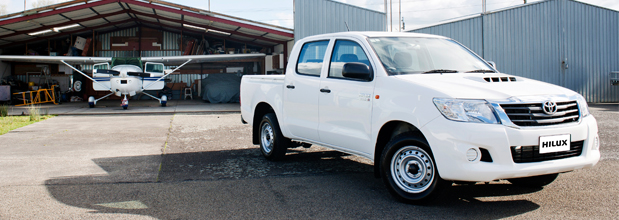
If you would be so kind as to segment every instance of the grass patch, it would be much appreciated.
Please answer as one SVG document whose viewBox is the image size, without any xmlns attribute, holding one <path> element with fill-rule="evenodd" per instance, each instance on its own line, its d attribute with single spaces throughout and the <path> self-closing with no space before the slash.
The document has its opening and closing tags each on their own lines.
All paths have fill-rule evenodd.
<svg viewBox="0 0 619 220">
<path fill-rule="evenodd" d="M 30 121 L 39 121 L 41 118 L 40 109 L 39 107 L 34 105 L 30 105 L 28 108 L 29 117 Z"/>
<path fill-rule="evenodd" d="M 0 106 L 0 117 L 4 117 L 8 116 L 8 114 L 9 106 L 5 104 L 1 105 Z"/>
<path fill-rule="evenodd" d="M 41 121 L 54 117 L 54 115 L 48 115 L 46 110 L 45 116 L 40 114 L 40 107 L 32 106 L 28 108 L 29 115 L 25 116 L 7 116 L 3 114 L 0 114 L 0 135 L 5 134 L 12 130 L 32 124 L 36 122 Z M 4 110 L 4 106 L 1 107 L 0 110 Z"/>
</svg>

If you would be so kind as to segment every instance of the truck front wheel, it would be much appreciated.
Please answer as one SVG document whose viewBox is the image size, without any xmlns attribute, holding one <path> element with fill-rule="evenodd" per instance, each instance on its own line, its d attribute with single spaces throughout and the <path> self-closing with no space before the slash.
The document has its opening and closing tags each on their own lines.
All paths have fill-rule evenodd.
<svg viewBox="0 0 619 220">
<path fill-rule="evenodd" d="M 269 113 L 264 115 L 262 120 L 260 124 L 260 148 L 263 155 L 266 159 L 273 161 L 281 160 L 285 155 L 287 148 L 290 143 L 290 139 L 286 138 L 283 136 L 274 113 Z"/>
<path fill-rule="evenodd" d="M 382 178 L 390 193 L 398 200 L 407 203 L 422 204 L 436 197 L 441 188 L 447 186 L 447 182 L 441 179 L 439 175 L 429 146 L 423 138 L 418 137 L 411 133 L 405 133 L 394 137 L 387 145 L 383 151 L 380 166 Z"/>
</svg>

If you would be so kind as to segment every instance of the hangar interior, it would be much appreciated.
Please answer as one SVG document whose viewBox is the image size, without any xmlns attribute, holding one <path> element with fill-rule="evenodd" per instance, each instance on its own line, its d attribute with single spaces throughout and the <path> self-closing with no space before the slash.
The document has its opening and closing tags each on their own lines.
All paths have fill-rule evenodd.
<svg viewBox="0 0 619 220">
<path fill-rule="evenodd" d="M 228 81 L 236 76 L 240 80 L 240 74 L 270 74 L 283 73 L 287 55 L 292 47 L 294 40 L 294 30 L 163 1 L 117 0 L 101 0 L 95 1 L 75 0 L 7 15 L 0 16 L 0 55 L 21 55 L 105 57 L 149 57 L 194 55 L 264 53 L 267 57 L 196 64 L 189 64 L 166 78 L 167 85 L 173 92 L 172 99 L 184 98 L 181 94 L 186 87 L 193 89 L 193 96 L 201 96 L 202 82 L 209 78 L 218 81 Z M 102 95 L 92 89 L 92 83 L 84 83 L 84 88 L 79 92 L 73 91 L 73 78 L 82 77 L 70 68 L 63 65 L 7 62 L 0 62 L 0 78 L 3 85 L 13 84 L 11 91 L 28 89 L 32 86 L 42 86 L 42 81 L 50 78 L 59 85 L 63 93 L 74 92 L 69 95 L 83 98 Z M 77 67 L 87 73 L 92 69 L 92 65 L 82 65 Z M 165 66 L 171 70 L 175 66 Z"/>
</svg>

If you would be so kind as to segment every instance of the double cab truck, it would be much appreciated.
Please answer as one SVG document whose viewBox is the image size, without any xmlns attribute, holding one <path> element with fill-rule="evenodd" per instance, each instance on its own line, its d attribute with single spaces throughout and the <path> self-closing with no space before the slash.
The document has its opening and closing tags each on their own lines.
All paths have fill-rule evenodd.
<svg viewBox="0 0 619 220">
<path fill-rule="evenodd" d="M 289 147 L 319 145 L 373 160 L 375 176 L 382 178 L 390 193 L 399 201 L 421 204 L 437 197 L 442 190 L 455 182 L 473 183 L 507 180 L 513 184 L 534 187 L 542 187 L 554 181 L 560 173 L 594 166 L 600 159 L 597 121 L 590 113 L 585 99 L 577 93 L 562 87 L 522 77 L 500 73 L 493 62 L 486 61 L 464 46 L 449 38 L 433 35 L 409 33 L 369 32 L 344 32 L 307 37 L 295 43 L 284 75 L 245 75 L 241 83 L 241 118 L 253 127 L 253 144 L 259 144 L 262 154 L 269 160 L 281 160 Z"/>
</svg>

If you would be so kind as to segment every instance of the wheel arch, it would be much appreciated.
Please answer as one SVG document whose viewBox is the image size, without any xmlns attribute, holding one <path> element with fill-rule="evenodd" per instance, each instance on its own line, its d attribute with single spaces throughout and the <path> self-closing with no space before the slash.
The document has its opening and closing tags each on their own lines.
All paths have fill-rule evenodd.
<svg viewBox="0 0 619 220">
<path fill-rule="evenodd" d="M 380 178 L 380 172 L 381 156 L 384 149 L 388 142 L 394 137 L 400 134 L 408 132 L 412 133 L 417 136 L 428 142 L 423 134 L 418 128 L 411 124 L 407 122 L 403 121 L 389 121 L 382 126 L 378 134 L 376 141 L 374 156 L 374 174 L 376 178 Z"/>
<path fill-rule="evenodd" d="M 256 105 L 254 112 L 252 127 L 252 143 L 254 144 L 258 144 L 260 143 L 259 138 L 259 129 L 260 123 L 264 115 L 265 115 L 269 113 L 273 113 L 277 116 L 277 115 L 273 109 L 269 104 L 265 102 L 261 102 Z"/>
</svg>

